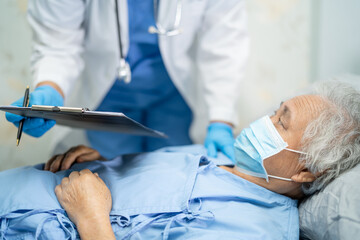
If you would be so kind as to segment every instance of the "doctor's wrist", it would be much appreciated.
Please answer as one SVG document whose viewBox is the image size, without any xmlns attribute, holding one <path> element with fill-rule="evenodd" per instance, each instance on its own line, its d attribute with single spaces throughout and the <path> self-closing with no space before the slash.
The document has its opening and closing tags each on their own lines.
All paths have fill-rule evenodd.
<svg viewBox="0 0 360 240">
<path fill-rule="evenodd" d="M 218 123 L 225 124 L 232 128 L 235 126 L 232 124 L 232 123 L 224 121 L 218 120 L 213 120 L 209 122 L 211 123 L 209 124 Z"/>
<path fill-rule="evenodd" d="M 61 88 L 55 83 L 51 81 L 44 81 L 39 83 L 36 85 L 36 89 L 37 88 L 41 86 L 49 86 L 55 89 L 62 97 L 64 100 L 64 94 Z"/>
</svg>

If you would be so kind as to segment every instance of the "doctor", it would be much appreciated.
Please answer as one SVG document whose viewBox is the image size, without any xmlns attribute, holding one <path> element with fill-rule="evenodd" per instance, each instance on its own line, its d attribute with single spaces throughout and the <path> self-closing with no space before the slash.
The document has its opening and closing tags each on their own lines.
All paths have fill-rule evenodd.
<svg viewBox="0 0 360 240">
<path fill-rule="evenodd" d="M 191 122 L 203 116 L 205 110 L 208 128 L 205 143 L 210 156 L 215 156 L 219 150 L 232 159 L 234 158 L 232 129 L 236 121 L 235 105 L 244 71 L 249 48 L 245 7 L 243 0 L 177 0 L 169 1 L 147 0 L 66 0 L 60 1 L 38 0 L 29 0 L 28 19 L 34 33 L 34 43 L 31 63 L 34 90 L 30 96 L 30 104 L 87 107 L 101 111 L 109 111 L 122 112 L 139 122 L 149 127 L 167 133 L 169 139 L 158 139 L 107 132 L 87 131 L 87 137 L 92 147 L 98 150 L 103 156 L 110 158 L 124 153 L 150 151 L 164 146 L 191 144 L 189 132 Z M 23 131 L 34 137 L 40 137 L 54 125 L 54 121 L 33 118 L 25 120 Z M 22 117 L 7 113 L 6 118 L 17 126 Z M 21 105 L 23 99 L 19 99 L 14 105 Z"/>
</svg>

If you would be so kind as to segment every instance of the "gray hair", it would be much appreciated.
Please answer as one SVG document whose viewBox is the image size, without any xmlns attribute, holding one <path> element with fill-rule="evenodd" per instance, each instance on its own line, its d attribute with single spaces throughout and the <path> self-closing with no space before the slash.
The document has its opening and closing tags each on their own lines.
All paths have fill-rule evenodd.
<svg viewBox="0 0 360 240">
<path fill-rule="evenodd" d="M 308 170 L 314 174 L 319 173 L 323 173 L 312 183 L 303 184 L 302 189 L 305 194 L 309 195 L 323 188 L 342 173 L 352 168 L 360 162 L 360 93 L 348 84 L 341 82 L 330 81 L 332 82 L 323 82 L 316 87 L 313 94 L 318 95 L 327 102 L 329 107 L 325 108 L 316 119 L 309 123 L 305 130 L 302 140 L 302 150 L 308 154 L 301 156 L 300 160 L 304 161 Z"/>
</svg>

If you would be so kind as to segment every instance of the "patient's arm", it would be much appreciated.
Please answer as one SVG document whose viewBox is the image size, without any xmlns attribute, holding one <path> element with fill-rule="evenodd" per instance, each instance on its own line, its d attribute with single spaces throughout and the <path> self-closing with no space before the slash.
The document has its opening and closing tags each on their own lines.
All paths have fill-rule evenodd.
<svg viewBox="0 0 360 240">
<path fill-rule="evenodd" d="M 53 172 L 57 172 L 57 171 L 69 169 L 74 163 L 78 163 L 97 160 L 107 160 L 99 154 L 99 152 L 94 149 L 81 145 L 79 145 L 68 150 L 66 153 L 53 156 L 45 165 L 44 170 L 47 170 Z"/>
<path fill-rule="evenodd" d="M 79 232 L 81 239 L 115 239 L 113 231 L 111 227 L 109 216 L 112 205 L 111 195 L 110 191 L 100 177 L 95 173 L 94 175 L 89 169 L 85 169 L 79 172 L 75 171 L 63 179 L 60 185 L 56 186 L 55 191 L 57 197 L 61 205 L 66 211 L 69 217 L 76 226 Z"/>
</svg>

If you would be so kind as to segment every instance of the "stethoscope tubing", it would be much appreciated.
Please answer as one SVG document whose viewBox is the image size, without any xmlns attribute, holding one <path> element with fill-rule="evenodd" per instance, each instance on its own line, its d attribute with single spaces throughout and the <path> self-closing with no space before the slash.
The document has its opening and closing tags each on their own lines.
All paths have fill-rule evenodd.
<svg viewBox="0 0 360 240">
<path fill-rule="evenodd" d="M 181 33 L 181 29 L 179 28 L 181 20 L 182 12 L 182 0 L 178 0 L 177 2 L 175 19 L 174 26 L 170 29 L 166 29 L 161 26 L 158 22 L 158 1 L 154 0 L 154 8 L 155 26 L 150 26 L 148 30 L 149 33 L 167 36 L 169 37 L 177 35 Z M 128 83 L 131 81 L 131 73 L 129 64 L 126 61 L 124 57 L 123 47 L 121 39 L 121 28 L 119 12 L 118 0 L 115 0 L 115 5 L 116 21 L 117 31 L 119 50 L 120 59 L 119 64 L 118 75 L 118 79 L 123 80 Z"/>
<path fill-rule="evenodd" d="M 122 42 L 121 41 L 121 31 L 120 20 L 119 13 L 118 2 L 119 1 L 115 0 L 115 4 L 116 20 L 117 28 L 118 38 L 119 50 L 120 54 L 120 58 L 122 59 L 124 58 Z"/>
</svg>

